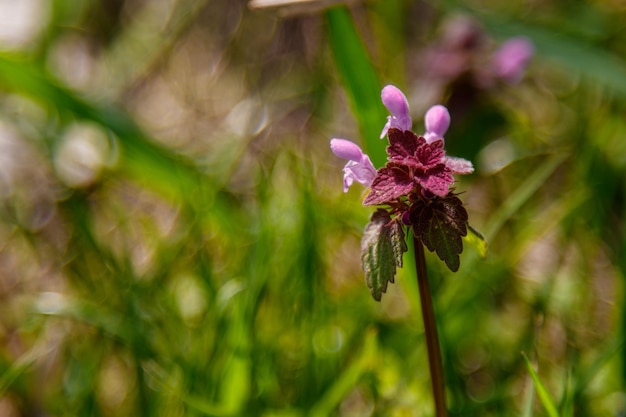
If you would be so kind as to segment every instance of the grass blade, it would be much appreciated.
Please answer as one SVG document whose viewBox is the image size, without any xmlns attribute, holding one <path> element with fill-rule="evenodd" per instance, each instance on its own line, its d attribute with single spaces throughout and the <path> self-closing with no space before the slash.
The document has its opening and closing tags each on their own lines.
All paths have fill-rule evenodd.
<svg viewBox="0 0 626 417">
<path fill-rule="evenodd" d="M 528 199 L 540 188 L 544 185 L 546 181 L 567 157 L 566 154 L 557 153 L 548 157 L 546 161 L 541 164 L 521 185 L 520 187 L 505 200 L 498 210 L 492 217 L 486 228 L 484 235 L 487 241 L 492 241 L 497 233 L 507 220 L 511 218 Z"/>
<path fill-rule="evenodd" d="M 547 412 L 549 417 L 559 417 L 559 413 L 553 400 L 534 369 L 531 363 L 526 354 L 522 352 L 522 356 L 533 381 L 538 396 L 545 409 Z"/>
<path fill-rule="evenodd" d="M 380 99 L 381 85 L 375 68 L 367 50 L 358 32 L 347 8 L 339 7 L 328 10 L 327 15 L 329 41 L 335 63 L 358 121 L 361 135 L 366 150 L 376 167 L 383 165 L 386 159 L 385 146 L 380 143 L 379 135 L 385 123 L 386 113 Z"/>
</svg>

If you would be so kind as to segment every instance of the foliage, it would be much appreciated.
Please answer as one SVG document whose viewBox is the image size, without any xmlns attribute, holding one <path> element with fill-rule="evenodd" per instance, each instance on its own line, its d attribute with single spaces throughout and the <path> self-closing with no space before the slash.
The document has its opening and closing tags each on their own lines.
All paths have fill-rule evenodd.
<svg viewBox="0 0 626 417">
<path fill-rule="evenodd" d="M 405 239 L 403 227 L 398 221 L 392 221 L 390 213 L 383 209 L 378 209 L 372 216 L 370 221 L 365 228 L 361 246 L 361 252 L 362 264 L 365 275 L 366 282 L 375 300 L 381 301 L 382 293 L 386 292 L 388 282 L 393 283 L 397 268 L 401 268 L 403 264 L 403 254 L 408 249 Z"/>
<path fill-rule="evenodd" d="M 429 201 L 421 201 L 411 208 L 410 216 L 414 233 L 431 252 L 435 251 L 441 260 L 443 260 L 451 271 L 456 272 L 460 265 L 460 255 L 463 249 L 462 238 L 467 235 L 467 225 L 468 215 L 459 198 L 452 194 L 442 198 Z"/>
<path fill-rule="evenodd" d="M 449 107 L 453 121 L 445 139 L 447 152 L 473 161 L 477 172 L 455 182 L 471 221 L 489 242 L 489 255 L 473 229 L 468 229 L 458 271 L 454 274 L 427 252 L 442 345 L 451 416 L 546 415 L 544 403 L 563 416 L 610 416 L 623 414 L 626 371 L 624 281 L 626 270 L 625 214 L 626 124 L 624 9 L 615 2 L 422 2 L 383 0 L 284 15 L 280 9 L 253 9 L 244 1 L 179 0 L 175 2 L 31 0 L 19 3 L 32 23 L 0 30 L 0 415 L 99 416 L 429 416 L 430 392 L 413 264 L 397 255 L 407 249 L 390 242 L 398 275 L 379 304 L 364 289 L 358 246 L 372 210 L 357 205 L 359 191 L 342 192 L 341 163 L 328 150 L 328 137 L 357 137 L 377 167 L 384 163 L 384 143 L 378 139 L 386 114 L 379 100 L 380 86 L 393 82 L 408 92 L 415 115 L 439 102 Z M 533 40 L 537 52 L 519 85 L 485 82 L 480 66 L 498 43 L 514 35 Z M 472 65 L 444 79 L 429 71 L 442 51 Z M 448 43 L 465 28 L 481 49 L 465 49 L 469 43 Z M 431 241 L 436 253 L 455 254 Z M 528 366 L 520 352 L 529 352 L 534 367 Z M 383 292 L 384 278 L 373 287 Z"/>
</svg>

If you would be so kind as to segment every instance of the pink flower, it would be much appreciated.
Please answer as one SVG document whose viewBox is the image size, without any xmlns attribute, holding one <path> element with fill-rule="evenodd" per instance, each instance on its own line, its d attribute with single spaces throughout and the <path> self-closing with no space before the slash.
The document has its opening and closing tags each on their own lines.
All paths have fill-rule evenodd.
<svg viewBox="0 0 626 417">
<path fill-rule="evenodd" d="M 424 121 L 425 122 L 426 132 L 423 136 L 426 140 L 429 143 L 435 140 L 443 137 L 450 124 L 450 115 L 447 109 L 442 105 L 434 105 L 426 113 Z"/>
<path fill-rule="evenodd" d="M 382 138 L 386 135 L 389 128 L 396 128 L 402 130 L 411 130 L 412 126 L 412 121 L 409 112 L 409 106 L 408 101 L 403 93 L 396 87 L 392 85 L 387 85 L 382 89 L 381 96 L 382 102 L 392 115 L 388 116 L 388 120 L 381 133 L 380 138 Z"/>
<path fill-rule="evenodd" d="M 493 70 L 496 76 L 500 78 L 505 82 L 511 84 L 515 84 L 519 82 L 523 76 L 528 65 L 534 53 L 534 46 L 529 40 L 523 37 L 514 37 L 503 43 L 494 53 L 492 62 Z"/>
<path fill-rule="evenodd" d="M 451 119 L 447 108 L 442 105 L 434 105 L 426 113 L 424 121 L 425 123 L 426 131 L 423 136 L 427 143 L 431 143 L 438 139 L 442 139 L 449 127 Z M 442 160 L 449 172 L 453 174 L 467 174 L 472 173 L 474 169 L 472 164 L 470 161 L 460 158 L 444 156 Z"/>
<path fill-rule="evenodd" d="M 443 197 L 447 196 L 454 181 L 453 174 L 468 174 L 473 172 L 473 164 L 465 159 L 446 156 L 444 148 L 444 136 L 450 124 L 450 114 L 444 105 L 433 105 L 425 115 L 426 134 L 419 136 L 410 130 L 412 125 L 407 98 L 397 87 L 389 85 L 383 88 L 381 95 L 383 103 L 392 114 L 383 130 L 383 134 L 388 136 L 389 144 L 387 148 L 388 160 L 387 165 L 377 171 L 368 156 L 353 142 L 343 139 L 332 139 L 330 143 L 331 150 L 335 155 L 349 161 L 344 168 L 344 193 L 356 181 L 372 189 L 364 201 L 364 205 L 390 204 L 405 197 L 410 200 L 412 195 L 419 195 L 423 198 Z"/>
<path fill-rule="evenodd" d="M 368 188 L 376 175 L 376 170 L 367 154 L 364 154 L 358 145 L 348 140 L 335 138 L 331 140 L 330 145 L 332 152 L 338 157 L 349 160 L 343 169 L 344 175 L 343 185 L 346 193 L 355 180 Z"/>
</svg>

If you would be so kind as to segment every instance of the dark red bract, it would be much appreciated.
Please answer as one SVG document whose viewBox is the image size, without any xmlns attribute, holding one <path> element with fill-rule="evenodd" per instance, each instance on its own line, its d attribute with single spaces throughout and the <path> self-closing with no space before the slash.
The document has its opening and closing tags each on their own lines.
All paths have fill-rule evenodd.
<svg viewBox="0 0 626 417">
<path fill-rule="evenodd" d="M 364 205 L 371 205 L 388 204 L 403 196 L 407 196 L 412 193 L 418 193 L 427 198 L 435 196 L 446 197 L 453 182 L 452 170 L 446 165 L 447 158 L 443 146 L 443 139 L 437 139 L 429 143 L 424 138 L 410 131 L 390 128 L 388 134 L 390 144 L 387 148 L 388 162 L 385 167 L 379 169 L 372 183 L 370 192 L 363 202 Z"/>
</svg>

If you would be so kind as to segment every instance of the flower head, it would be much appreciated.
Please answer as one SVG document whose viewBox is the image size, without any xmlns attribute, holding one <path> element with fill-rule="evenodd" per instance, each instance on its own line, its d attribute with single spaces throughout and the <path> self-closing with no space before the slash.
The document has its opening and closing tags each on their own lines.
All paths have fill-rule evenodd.
<svg viewBox="0 0 626 417">
<path fill-rule="evenodd" d="M 498 44 L 492 39 L 477 20 L 467 15 L 456 15 L 444 20 L 439 37 L 421 51 L 422 56 L 416 61 L 421 67 L 418 72 L 422 74 L 418 82 L 428 87 L 429 94 L 436 96 L 446 95 L 449 106 L 456 115 L 472 107 L 475 101 L 486 93 L 497 93 L 506 84 L 512 85 L 521 81 L 534 53 L 533 45 L 529 39 L 517 36 Z"/>
<path fill-rule="evenodd" d="M 388 132 L 390 145 L 387 149 L 389 156 L 389 162 L 379 170 L 371 185 L 371 191 L 364 201 L 364 205 L 390 204 L 404 196 L 417 196 L 421 198 L 443 197 L 449 194 L 450 188 L 454 181 L 452 174 L 466 174 L 474 171 L 471 162 L 458 158 L 447 157 L 443 148 L 444 144 L 443 139 L 439 138 L 429 142 L 423 137 L 419 137 L 413 132 L 391 128 Z"/>
<path fill-rule="evenodd" d="M 443 197 L 447 195 L 454 180 L 452 174 L 467 174 L 473 172 L 473 166 L 471 162 L 461 158 L 448 157 L 445 153 L 443 137 L 449 127 L 451 118 L 447 109 L 442 105 L 434 105 L 426 112 L 425 119 L 426 131 L 423 136 L 418 136 L 405 126 L 397 126 L 398 115 L 410 120 L 406 98 L 402 92 L 394 86 L 388 85 L 382 91 L 383 102 L 392 114 L 382 133 L 387 134 L 390 144 L 386 150 L 389 156 L 387 165 L 379 170 L 371 185 L 371 191 L 364 201 L 364 205 L 388 204 L 404 196 L 419 195 L 423 198 L 430 198 L 436 196 Z"/>
<path fill-rule="evenodd" d="M 473 172 L 473 164 L 465 159 L 446 156 L 443 137 L 450 124 L 450 114 L 444 105 L 435 105 L 428 110 L 425 116 L 426 131 L 423 136 L 418 136 L 410 130 L 412 122 L 409 113 L 408 101 L 403 93 L 394 85 L 388 85 L 382 89 L 381 96 L 383 103 L 391 113 L 382 133 L 388 136 L 389 144 L 387 148 L 388 160 L 387 165 L 377 171 L 368 156 L 353 142 L 343 139 L 332 139 L 330 145 L 334 154 L 349 161 L 344 168 L 344 193 L 356 181 L 372 189 L 362 204 L 368 205 L 391 204 L 404 198 L 410 199 L 414 196 L 421 198 L 445 197 L 450 192 L 450 188 L 454 181 L 453 174 L 467 174 Z"/>
<path fill-rule="evenodd" d="M 376 170 L 368 156 L 362 152 L 359 146 L 352 142 L 344 139 L 332 139 L 330 143 L 331 150 L 337 157 L 349 160 L 343 169 L 344 175 L 344 191 L 346 193 L 355 180 L 369 188 L 376 174 Z"/>
<path fill-rule="evenodd" d="M 523 76 L 526 69 L 534 53 L 534 46 L 529 40 L 523 37 L 514 37 L 503 43 L 495 52 L 492 59 L 492 64 L 495 75 L 507 83 L 511 84 L 515 84 L 519 82 Z"/>
<path fill-rule="evenodd" d="M 425 116 L 426 132 L 420 137 L 410 130 L 412 125 L 407 98 L 397 87 L 390 85 L 383 88 L 381 95 L 382 102 L 391 113 L 380 137 L 387 136 L 389 141 L 387 149 L 388 160 L 385 166 L 376 171 L 369 158 L 356 144 L 344 139 L 332 139 L 330 144 L 333 154 L 349 161 L 344 168 L 344 193 L 355 180 L 370 188 L 363 201 L 365 206 L 380 205 L 366 228 L 361 243 L 361 260 L 367 283 L 374 298 L 379 301 L 389 282 L 393 282 L 397 267 L 402 267 L 402 253 L 408 250 L 404 232 L 407 227 L 412 230 L 416 244 L 422 244 L 439 256 L 452 271 L 458 271 L 462 249 L 462 237 L 468 234 L 468 217 L 460 199 L 452 192 L 453 174 L 467 174 L 473 172 L 472 163 L 464 159 L 447 156 L 444 149 L 444 136 L 450 124 L 450 114 L 444 106 L 436 105 L 430 108 Z"/>
<path fill-rule="evenodd" d="M 381 133 L 380 138 L 383 138 L 387 133 L 390 128 L 396 128 L 402 130 L 410 130 L 412 126 L 412 121 L 409 112 L 409 106 L 408 101 L 403 93 L 396 87 L 392 85 L 387 85 L 382 89 L 381 96 L 382 102 L 391 114 L 388 118 L 388 120 Z"/>
</svg>

